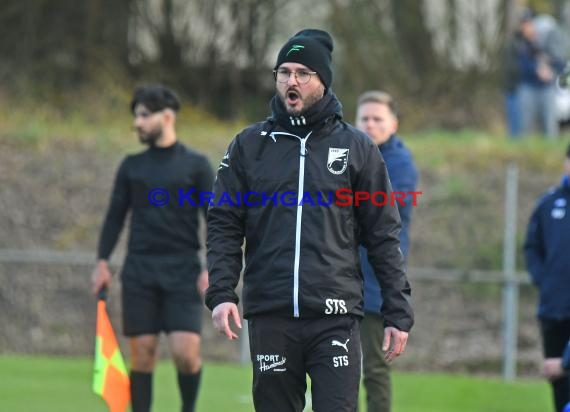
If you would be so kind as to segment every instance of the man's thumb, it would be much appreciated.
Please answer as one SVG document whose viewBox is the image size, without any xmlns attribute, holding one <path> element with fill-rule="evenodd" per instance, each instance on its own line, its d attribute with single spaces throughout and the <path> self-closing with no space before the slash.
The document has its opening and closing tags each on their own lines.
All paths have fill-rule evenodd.
<svg viewBox="0 0 570 412">
<path fill-rule="evenodd" d="M 238 309 L 237 310 L 237 306 L 234 306 L 232 309 L 232 313 L 234 320 L 235 324 L 241 329 L 242 328 L 241 321 Z"/>
<path fill-rule="evenodd" d="M 390 329 L 386 329 L 385 331 L 382 348 L 383 351 L 387 351 L 389 349 L 391 336 L 391 331 Z"/>
</svg>

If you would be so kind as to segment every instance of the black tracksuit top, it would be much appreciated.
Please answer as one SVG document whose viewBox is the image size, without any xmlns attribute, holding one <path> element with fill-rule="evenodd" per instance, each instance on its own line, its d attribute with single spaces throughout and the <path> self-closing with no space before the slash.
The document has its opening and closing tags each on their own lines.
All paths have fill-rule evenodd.
<svg viewBox="0 0 570 412">
<path fill-rule="evenodd" d="M 208 259 L 210 282 L 205 304 L 211 309 L 223 302 L 239 302 L 234 290 L 238 283 L 242 266 L 242 245 L 245 238 L 245 263 L 243 296 L 244 316 L 269 315 L 307 318 L 351 314 L 363 316 L 363 280 L 359 261 L 358 246 L 361 241 L 369 251 L 369 259 L 381 284 L 384 302 L 382 311 L 388 324 L 406 332 L 413 326 L 413 314 L 410 304 L 410 287 L 405 275 L 403 259 L 399 244 L 400 219 L 396 205 L 376 206 L 368 201 L 356 206 L 337 206 L 334 193 L 340 189 L 372 193 L 380 191 L 390 194 L 391 187 L 384 162 L 377 148 L 366 135 L 335 117 L 307 134 L 298 136 L 277 125 L 272 119 L 250 126 L 235 137 L 221 163 L 214 186 L 215 198 L 208 211 Z M 316 202 L 327 203 L 332 192 L 334 202 L 326 207 Z M 228 195 L 234 203 L 218 201 Z M 266 200 L 276 192 L 278 201 Z M 249 206 L 239 199 L 253 192 L 246 200 Z M 266 197 L 265 205 L 261 204 L 262 194 Z M 290 201 L 296 195 L 299 201 Z"/>
<path fill-rule="evenodd" d="M 98 248 L 98 259 L 108 259 L 116 243 L 128 211 L 132 211 L 128 244 L 128 257 L 155 257 L 179 255 L 185 259 L 198 259 L 197 254 L 200 248 L 198 233 L 199 212 L 206 213 L 207 205 L 201 208 L 188 202 L 179 203 L 179 190 L 187 194 L 187 190 L 196 189 L 193 198 L 201 191 L 210 191 L 213 183 L 212 167 L 206 157 L 188 148 L 179 141 L 172 146 L 165 148 L 152 147 L 140 153 L 127 156 L 123 161 L 117 173 L 108 210 L 103 225 Z M 162 199 L 166 192 L 169 197 L 167 204 L 157 207 L 150 202 L 155 189 L 163 189 L 162 194 L 157 194 L 155 199 Z"/>
</svg>

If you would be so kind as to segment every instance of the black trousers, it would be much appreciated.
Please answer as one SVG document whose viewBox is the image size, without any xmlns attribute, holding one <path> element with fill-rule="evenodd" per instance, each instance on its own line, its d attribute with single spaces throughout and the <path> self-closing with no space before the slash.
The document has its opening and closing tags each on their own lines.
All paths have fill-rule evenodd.
<svg viewBox="0 0 570 412">
<path fill-rule="evenodd" d="M 543 350 L 545 358 L 557 358 L 562 357 L 563 353 L 570 338 L 570 319 L 557 320 L 545 318 L 539 318 L 540 322 L 543 344 Z M 570 380 L 567 375 L 551 382 L 552 389 L 557 412 L 562 412 L 565 406 L 570 400 Z"/>
<path fill-rule="evenodd" d="M 349 315 L 309 319 L 282 318 L 267 316 L 258 316 L 248 319 L 251 358 L 253 363 L 253 395 L 255 410 L 259 412 L 301 412 L 305 406 L 306 374 L 311 378 L 311 393 L 313 410 L 317 412 L 352 412 L 357 410 L 361 363 L 359 318 Z"/>
</svg>

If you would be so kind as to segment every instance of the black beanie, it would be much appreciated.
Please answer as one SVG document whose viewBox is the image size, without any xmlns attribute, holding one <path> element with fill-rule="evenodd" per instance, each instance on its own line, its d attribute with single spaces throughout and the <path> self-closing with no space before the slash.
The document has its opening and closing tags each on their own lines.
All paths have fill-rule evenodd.
<svg viewBox="0 0 570 412">
<path fill-rule="evenodd" d="M 325 31 L 317 29 L 305 29 L 292 36 L 281 49 L 278 55 L 275 69 L 285 62 L 289 62 L 302 64 L 317 72 L 326 89 L 329 88 L 332 82 L 332 70 L 331 66 L 332 58 L 331 54 L 333 50 L 333 41 L 330 35 Z"/>
</svg>

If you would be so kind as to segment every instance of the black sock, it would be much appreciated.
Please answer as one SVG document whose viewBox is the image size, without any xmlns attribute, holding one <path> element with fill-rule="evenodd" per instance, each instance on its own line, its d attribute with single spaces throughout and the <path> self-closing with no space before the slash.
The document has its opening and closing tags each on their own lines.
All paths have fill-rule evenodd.
<svg viewBox="0 0 570 412">
<path fill-rule="evenodd" d="M 144 372 L 131 371 L 130 376 L 131 403 L 132 407 L 132 412 L 149 412 L 152 399 L 152 378 L 153 374 Z"/>
<path fill-rule="evenodd" d="M 194 412 L 196 400 L 200 382 L 201 374 L 201 369 L 195 374 L 186 374 L 178 373 L 178 383 L 182 400 L 182 412 Z"/>
</svg>

